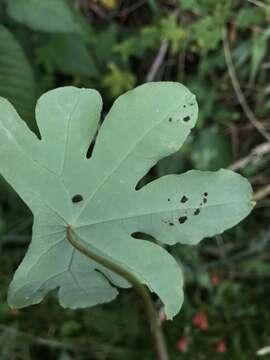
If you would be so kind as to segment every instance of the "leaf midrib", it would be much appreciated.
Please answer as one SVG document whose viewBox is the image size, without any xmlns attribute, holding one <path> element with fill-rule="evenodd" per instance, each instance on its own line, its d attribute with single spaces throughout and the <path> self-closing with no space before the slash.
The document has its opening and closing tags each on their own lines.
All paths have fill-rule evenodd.
<svg viewBox="0 0 270 360">
<path fill-rule="evenodd" d="M 126 216 L 117 217 L 93 222 L 87 222 L 89 223 L 78 225 L 80 226 L 73 225 L 73 228 L 76 229 L 84 228 L 85 227 L 97 225 L 110 222 L 118 222 L 122 220 L 125 220 L 137 217 L 141 217 L 163 213 L 169 213 L 179 211 L 188 211 L 192 210 L 192 211 L 196 210 L 199 206 L 195 206 L 195 207 L 182 208 L 164 209 L 147 212 L 142 213 L 138 214 L 133 214 Z M 199 210 L 205 209 L 211 207 L 217 207 L 235 204 L 239 204 L 239 202 L 237 201 L 232 201 L 230 202 L 219 203 L 208 205 L 204 205 L 203 207 L 199 207 L 201 209 Z M 251 202 L 251 199 L 246 199 L 246 202 Z"/>
</svg>

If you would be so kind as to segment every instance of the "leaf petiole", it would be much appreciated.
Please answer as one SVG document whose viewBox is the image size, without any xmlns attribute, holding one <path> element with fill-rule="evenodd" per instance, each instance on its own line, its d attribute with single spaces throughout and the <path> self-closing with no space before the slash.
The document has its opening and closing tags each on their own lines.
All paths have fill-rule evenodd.
<svg viewBox="0 0 270 360">
<path fill-rule="evenodd" d="M 158 315 L 152 300 L 151 295 L 147 288 L 138 281 L 136 277 L 129 272 L 124 269 L 120 266 L 105 258 L 101 256 L 96 254 L 90 250 L 74 239 L 71 225 L 67 225 L 66 234 L 67 239 L 72 246 L 81 253 L 90 259 L 98 263 L 119 275 L 126 279 L 133 287 L 142 300 L 149 321 L 158 359 L 159 360 L 169 360 L 166 343 L 164 337 L 161 326 L 159 322 Z"/>
</svg>

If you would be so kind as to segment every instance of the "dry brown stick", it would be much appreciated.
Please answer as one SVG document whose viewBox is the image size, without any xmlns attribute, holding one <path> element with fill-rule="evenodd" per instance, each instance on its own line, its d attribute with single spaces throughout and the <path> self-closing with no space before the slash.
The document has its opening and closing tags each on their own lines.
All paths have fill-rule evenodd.
<svg viewBox="0 0 270 360">
<path fill-rule="evenodd" d="M 254 163 L 254 162 L 259 160 L 264 156 L 267 154 L 270 154 L 270 143 L 268 142 L 264 142 L 266 143 L 262 143 L 253 148 L 249 154 L 243 158 L 240 159 L 235 162 L 228 167 L 230 169 L 235 171 L 243 168 L 249 163 Z"/>
<path fill-rule="evenodd" d="M 246 0 L 249 2 L 255 5 L 264 9 L 269 10 L 269 6 L 261 1 L 259 0 Z"/>
<path fill-rule="evenodd" d="M 154 80 L 159 69 L 164 60 L 165 57 L 168 49 L 169 43 L 167 39 L 163 39 L 157 55 L 153 63 L 152 64 L 150 69 L 147 75 L 146 80 L 148 82 L 150 82 Z"/>
<path fill-rule="evenodd" d="M 270 195 L 270 184 L 267 185 L 259 189 L 255 192 L 254 191 L 253 197 L 252 197 L 254 201 L 258 201 L 263 199 Z"/>
<path fill-rule="evenodd" d="M 27 341 L 52 348 L 59 348 L 73 350 L 78 350 L 77 346 L 74 346 L 69 343 L 65 342 L 61 342 L 54 339 L 38 337 L 33 336 L 19 330 L 14 327 L 8 326 L 1 324 L 0 325 L 0 333 L 3 332 L 8 332 L 13 334 L 17 337 L 20 337 Z"/>
<path fill-rule="evenodd" d="M 124 9 L 123 10 L 123 11 L 119 13 L 118 17 L 122 18 L 125 17 L 129 16 L 131 13 L 135 11 L 139 8 L 143 6 L 146 2 L 146 0 L 140 0 L 142 1 L 138 1 L 130 6 Z"/>
<path fill-rule="evenodd" d="M 244 112 L 248 119 L 257 131 L 270 143 L 270 136 L 256 117 L 247 102 L 243 93 L 238 79 L 236 73 L 235 68 L 233 62 L 226 29 L 224 27 L 223 36 L 223 46 L 226 63 L 228 68 L 228 72 L 237 98 Z"/>
</svg>

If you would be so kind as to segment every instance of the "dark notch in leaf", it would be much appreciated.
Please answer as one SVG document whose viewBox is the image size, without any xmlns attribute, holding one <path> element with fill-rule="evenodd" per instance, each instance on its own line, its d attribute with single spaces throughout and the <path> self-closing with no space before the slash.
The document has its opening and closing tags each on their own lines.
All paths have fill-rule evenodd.
<svg viewBox="0 0 270 360">
<path fill-rule="evenodd" d="M 72 202 L 74 203 L 78 203 L 82 201 L 83 199 L 82 195 L 78 194 L 74 195 L 72 198 Z"/>
<path fill-rule="evenodd" d="M 135 232 L 130 235 L 135 239 L 142 240 L 152 241 L 150 242 L 156 243 L 156 241 L 154 237 L 146 233 L 142 232 Z"/>
<path fill-rule="evenodd" d="M 92 141 L 87 151 L 86 158 L 88 159 L 92 156 L 93 148 L 94 150 L 95 141 Z"/>
<path fill-rule="evenodd" d="M 91 158 L 94 148 L 96 140 L 97 134 L 98 134 L 98 130 L 96 130 L 96 132 L 92 141 L 91 142 L 87 151 L 86 158 L 89 159 Z"/>
<path fill-rule="evenodd" d="M 180 216 L 178 220 L 180 224 L 182 224 L 186 222 L 188 218 L 186 217 L 188 216 L 182 216 L 181 218 Z"/>
<path fill-rule="evenodd" d="M 182 197 L 180 201 L 182 203 L 184 203 L 188 201 L 188 199 L 185 195 L 183 196 Z"/>
<path fill-rule="evenodd" d="M 185 116 L 183 119 L 183 121 L 188 122 L 190 120 L 190 116 Z"/>
<path fill-rule="evenodd" d="M 200 209 L 198 208 L 194 211 L 194 215 L 199 215 L 200 211 Z"/>
</svg>

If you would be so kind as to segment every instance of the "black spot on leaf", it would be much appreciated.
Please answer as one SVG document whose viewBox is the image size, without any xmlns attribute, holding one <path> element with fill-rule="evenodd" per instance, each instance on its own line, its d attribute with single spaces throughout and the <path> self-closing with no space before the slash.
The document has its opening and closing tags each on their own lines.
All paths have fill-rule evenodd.
<svg viewBox="0 0 270 360">
<path fill-rule="evenodd" d="M 207 198 L 203 198 L 203 203 L 206 204 L 207 202 Z"/>
<path fill-rule="evenodd" d="M 199 215 L 200 211 L 200 209 L 198 208 L 194 211 L 194 215 Z"/>
<path fill-rule="evenodd" d="M 186 222 L 188 218 L 186 217 L 188 216 L 182 216 L 181 218 L 180 216 L 178 220 L 180 224 L 182 224 Z"/>
<path fill-rule="evenodd" d="M 205 191 L 204 196 L 207 197 L 208 195 L 207 191 L 206 193 Z"/>
<path fill-rule="evenodd" d="M 172 118 L 170 116 L 169 118 L 169 122 L 172 122 Z"/>
<path fill-rule="evenodd" d="M 190 120 L 190 116 L 185 116 L 183 119 L 183 121 L 188 122 Z"/>
<path fill-rule="evenodd" d="M 170 200 L 172 199 L 168 198 L 168 202 L 172 201 Z"/>
<path fill-rule="evenodd" d="M 184 203 L 188 201 L 188 199 L 185 195 L 183 196 L 182 197 L 180 201 L 182 202 L 180 203 Z"/>
<path fill-rule="evenodd" d="M 171 222 L 170 221 L 169 225 L 172 226 L 175 224 Z"/>
<path fill-rule="evenodd" d="M 78 203 L 82 201 L 83 199 L 82 195 L 78 194 L 74 195 L 72 198 L 72 202 L 74 203 Z"/>
</svg>

